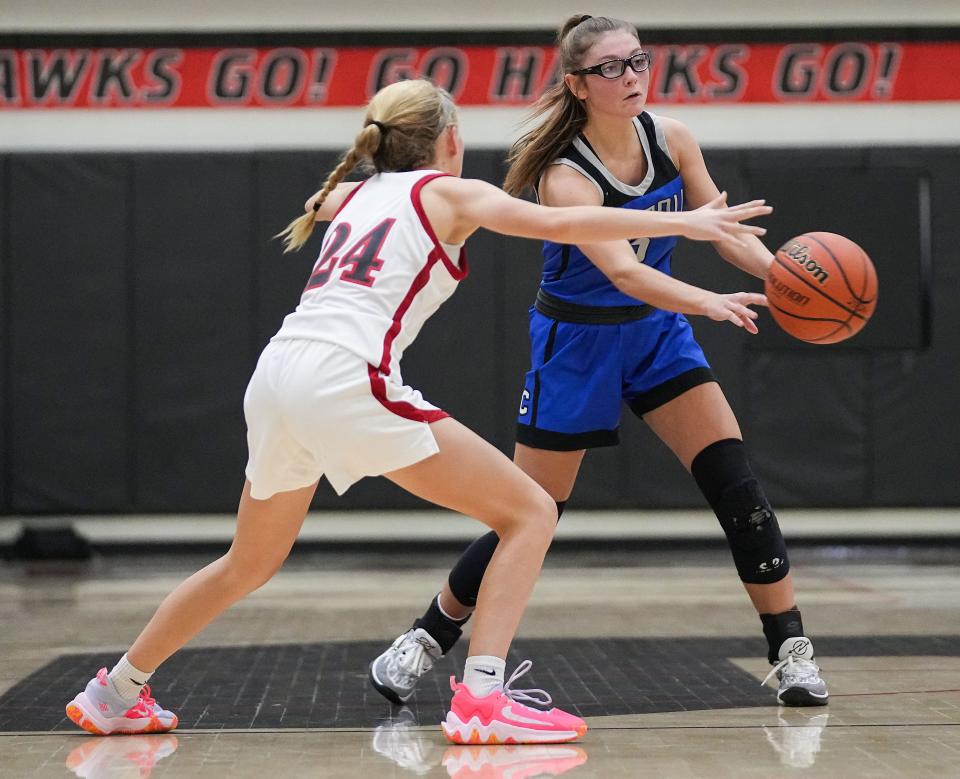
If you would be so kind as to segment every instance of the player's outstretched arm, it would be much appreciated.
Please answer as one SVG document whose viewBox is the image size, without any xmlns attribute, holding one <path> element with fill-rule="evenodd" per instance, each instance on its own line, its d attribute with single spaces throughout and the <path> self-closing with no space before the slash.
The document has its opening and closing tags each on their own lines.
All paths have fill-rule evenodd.
<svg viewBox="0 0 960 779">
<path fill-rule="evenodd" d="M 703 208 L 688 212 L 637 211 L 590 206 L 551 207 L 538 205 L 512 197 L 495 187 L 482 181 L 460 179 L 446 185 L 454 194 L 453 203 L 458 223 L 464 236 L 480 226 L 504 234 L 574 244 L 623 239 L 680 235 L 696 240 L 736 240 L 745 235 L 763 235 L 766 229 L 742 222 L 771 213 L 772 209 L 759 200 L 731 207 L 725 206 L 725 195 L 721 195 Z"/>
<path fill-rule="evenodd" d="M 641 263 L 627 239 L 593 242 L 578 241 L 577 245 L 600 270 L 624 293 L 662 309 L 687 314 L 702 315 L 718 321 L 728 321 L 753 333 L 758 332 L 754 321 L 757 315 L 749 305 L 767 305 L 764 295 L 748 293 L 722 295 L 688 284 Z M 598 191 L 588 180 L 571 169 L 558 167 L 549 170 L 540 193 L 542 198 L 561 207 L 538 207 L 509 197 L 497 190 L 491 199 L 492 207 L 497 208 L 503 203 L 512 208 L 517 204 L 532 207 L 528 211 L 534 220 L 584 208 L 591 213 L 600 212 L 600 216 L 622 211 L 589 204 L 601 203 Z M 515 228 L 499 223 L 501 227 L 517 230 L 513 234 L 536 237 L 525 231 L 530 227 L 522 223 Z M 709 205 L 703 212 L 722 209 L 719 198 L 717 203 Z M 628 237 L 654 237 L 635 232 Z M 468 181 L 467 193 L 477 189 Z M 546 229 L 554 229 L 553 224 L 547 221 Z M 457 241 L 469 234 L 461 232 Z M 667 234 L 676 234 L 672 226 Z M 693 212 L 694 220 L 702 215 Z M 455 196 L 454 200 L 459 204 L 460 198 Z"/>
<path fill-rule="evenodd" d="M 705 316 L 715 321 L 728 321 L 754 334 L 758 332 L 755 322 L 758 314 L 748 306 L 767 306 L 767 299 L 763 294 L 743 292 L 720 294 L 684 282 L 640 262 L 630 244 L 625 241 L 612 241 L 596 244 L 579 244 L 578 248 L 595 264 L 620 291 L 660 309 L 686 314 Z"/>
<path fill-rule="evenodd" d="M 433 228 L 447 243 L 460 243 L 480 227 L 511 235 L 577 244 L 608 278 L 623 292 L 659 308 L 687 314 L 702 315 L 718 321 L 729 321 L 754 333 L 756 314 L 747 306 L 767 304 L 764 295 L 748 293 L 721 295 L 687 284 L 639 262 L 626 238 L 676 235 L 680 224 L 693 236 L 707 240 L 718 230 L 738 236 L 740 228 L 756 232 L 761 229 L 739 224 L 738 219 L 769 213 L 770 209 L 762 205 L 747 204 L 731 209 L 722 206 L 722 198 L 697 211 L 680 214 L 649 212 L 633 212 L 594 205 L 540 206 L 514 198 L 484 182 L 446 177 L 430 182 L 421 195 Z M 596 190 L 580 174 L 572 174 L 547 201 L 563 204 L 600 203 Z M 561 176 L 548 177 L 558 181 L 567 173 L 557 169 Z"/>
</svg>

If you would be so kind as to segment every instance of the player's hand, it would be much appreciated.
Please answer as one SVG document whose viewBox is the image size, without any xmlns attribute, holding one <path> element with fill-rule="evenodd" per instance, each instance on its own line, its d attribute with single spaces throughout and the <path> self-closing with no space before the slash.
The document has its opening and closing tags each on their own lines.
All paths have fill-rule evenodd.
<svg viewBox="0 0 960 779">
<path fill-rule="evenodd" d="M 765 294 L 741 292 L 729 294 L 719 294 L 710 292 L 703 303 L 701 314 L 715 321 L 729 321 L 753 334 L 758 334 L 758 329 L 754 321 L 759 314 L 747 306 L 767 306 L 768 302 Z"/>
<path fill-rule="evenodd" d="M 716 241 L 731 241 L 743 245 L 739 238 L 748 235 L 763 236 L 767 229 L 758 226 L 742 224 L 743 221 L 772 213 L 772 207 L 766 205 L 765 200 L 755 200 L 742 204 L 728 207 L 726 203 L 727 193 L 723 192 L 716 198 L 698 209 L 684 213 L 684 236 L 693 240 Z"/>
</svg>

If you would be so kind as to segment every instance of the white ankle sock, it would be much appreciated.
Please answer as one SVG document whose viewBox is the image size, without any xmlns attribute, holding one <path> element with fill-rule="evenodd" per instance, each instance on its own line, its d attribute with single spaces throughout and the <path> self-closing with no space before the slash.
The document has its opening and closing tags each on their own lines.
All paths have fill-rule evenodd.
<svg viewBox="0 0 960 779">
<path fill-rule="evenodd" d="M 108 675 L 118 694 L 124 699 L 133 700 L 137 698 L 143 686 L 153 674 L 139 670 L 126 660 L 128 655 L 124 654 Z"/>
<path fill-rule="evenodd" d="M 502 689 L 504 683 L 505 661 L 499 657 L 478 655 L 468 657 L 465 666 L 463 682 L 474 697 L 485 697 L 495 690 Z"/>
</svg>

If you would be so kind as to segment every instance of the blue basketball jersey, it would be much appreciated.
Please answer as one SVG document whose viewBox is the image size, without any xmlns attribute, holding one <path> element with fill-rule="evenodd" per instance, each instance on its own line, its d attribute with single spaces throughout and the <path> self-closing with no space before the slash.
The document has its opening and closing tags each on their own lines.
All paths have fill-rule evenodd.
<svg viewBox="0 0 960 779">
<path fill-rule="evenodd" d="M 617 444 L 621 410 L 624 403 L 640 418 L 699 384 L 716 381 L 684 315 L 660 310 L 620 292 L 576 246 L 546 242 L 544 246 L 544 267 L 540 290 L 530 313 L 531 366 L 526 376 L 517 423 L 517 443 L 540 449 L 567 451 Z M 683 187 L 679 172 L 668 152 L 663 130 L 655 116 L 645 112 L 633 120 L 648 165 L 644 180 L 634 187 L 617 180 L 607 169 L 581 134 L 554 163 L 570 166 L 592 181 L 602 196 L 603 206 L 648 210 L 677 211 L 683 210 Z M 668 274 L 677 236 L 630 241 L 639 261 Z"/>
<path fill-rule="evenodd" d="M 622 183 L 608 171 L 583 135 L 579 135 L 553 164 L 567 165 L 591 180 L 601 194 L 603 206 L 644 210 L 683 211 L 683 187 L 680 175 L 668 151 L 663 129 L 654 115 L 644 112 L 633 120 L 647 163 L 647 172 L 643 181 L 635 186 Z M 544 261 L 541 288 L 550 295 L 564 302 L 592 306 L 636 306 L 638 300 L 620 292 L 598 268 L 574 245 L 545 241 L 543 249 Z M 640 261 L 669 275 L 671 253 L 678 240 L 676 236 L 655 238 L 641 238 L 630 241 Z"/>
</svg>

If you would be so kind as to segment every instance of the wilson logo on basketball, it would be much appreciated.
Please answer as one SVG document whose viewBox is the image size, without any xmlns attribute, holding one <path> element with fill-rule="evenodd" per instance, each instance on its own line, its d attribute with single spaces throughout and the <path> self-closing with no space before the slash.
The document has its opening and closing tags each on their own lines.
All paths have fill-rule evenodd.
<svg viewBox="0 0 960 779">
<path fill-rule="evenodd" d="M 776 294 L 784 297 L 802 306 L 807 304 L 810 300 L 809 297 L 793 289 L 786 283 L 778 279 L 772 279 L 770 285 L 772 289 Z"/>
<path fill-rule="evenodd" d="M 825 270 L 814 260 L 809 255 L 809 247 L 799 242 L 795 242 L 788 245 L 784 252 L 786 256 L 795 262 L 814 277 L 822 286 L 829 278 L 829 273 Z"/>
</svg>

